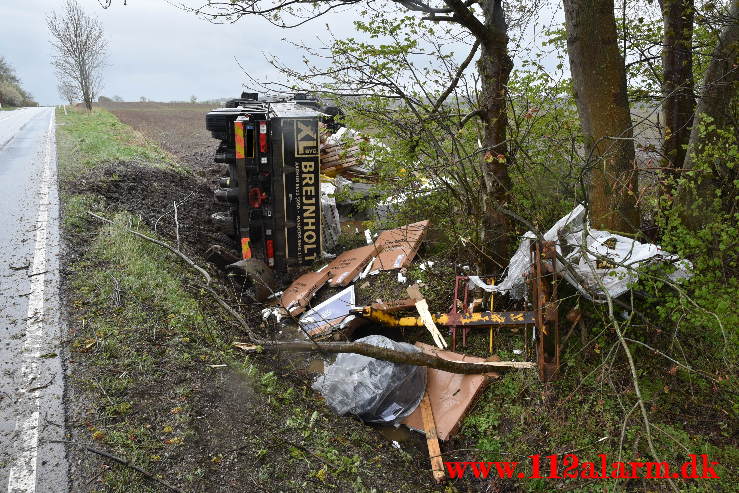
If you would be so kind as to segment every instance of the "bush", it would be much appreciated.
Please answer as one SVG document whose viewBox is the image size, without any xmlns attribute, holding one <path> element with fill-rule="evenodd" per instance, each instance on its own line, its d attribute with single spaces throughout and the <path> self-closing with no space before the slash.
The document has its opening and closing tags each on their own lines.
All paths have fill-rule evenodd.
<svg viewBox="0 0 739 493">
<path fill-rule="evenodd" d="M 0 82 L 0 104 L 7 106 L 22 106 L 24 102 L 24 98 L 22 93 L 18 89 L 15 85 L 9 82 Z"/>
<path fill-rule="evenodd" d="M 656 310 L 668 327 L 680 327 L 681 331 L 688 333 L 695 344 L 707 343 L 697 349 L 695 358 L 735 364 L 738 357 L 736 328 L 739 323 L 735 300 L 739 285 L 739 256 L 736 245 L 739 240 L 738 214 L 735 210 L 737 185 L 731 170 L 739 158 L 739 145 L 734 129 L 717 129 L 707 120 L 700 128 L 701 133 L 711 131 L 711 137 L 693 159 L 693 169 L 683 174 L 673 185 L 678 195 L 676 199 L 670 196 L 663 198 L 663 214 L 658 220 L 662 233 L 662 246 L 667 250 L 691 261 L 693 265 L 693 277 L 684 292 L 693 302 L 686 300 L 682 294 L 668 290 L 669 295 L 661 298 Z M 707 357 L 705 353 L 707 346 L 719 358 Z"/>
</svg>

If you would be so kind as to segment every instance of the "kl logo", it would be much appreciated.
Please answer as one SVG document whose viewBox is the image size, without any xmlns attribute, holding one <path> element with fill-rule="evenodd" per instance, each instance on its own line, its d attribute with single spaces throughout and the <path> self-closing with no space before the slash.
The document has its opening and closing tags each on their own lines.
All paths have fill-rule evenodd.
<svg viewBox="0 0 739 493">
<path fill-rule="evenodd" d="M 316 127 L 314 120 L 295 120 L 296 150 L 295 154 L 298 156 L 314 156 L 318 154 L 318 147 Z"/>
</svg>

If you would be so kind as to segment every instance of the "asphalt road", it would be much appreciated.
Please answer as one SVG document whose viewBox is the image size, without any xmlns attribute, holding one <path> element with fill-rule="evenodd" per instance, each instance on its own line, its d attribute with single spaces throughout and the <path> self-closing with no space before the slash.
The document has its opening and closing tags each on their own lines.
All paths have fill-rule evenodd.
<svg viewBox="0 0 739 493">
<path fill-rule="evenodd" d="M 67 464 L 64 444 L 52 442 L 64 438 L 64 406 L 63 401 L 64 375 L 59 344 L 61 329 L 59 293 L 59 207 L 57 186 L 54 108 L 26 108 L 9 112 L 0 111 L 0 492 L 67 492 Z"/>
</svg>

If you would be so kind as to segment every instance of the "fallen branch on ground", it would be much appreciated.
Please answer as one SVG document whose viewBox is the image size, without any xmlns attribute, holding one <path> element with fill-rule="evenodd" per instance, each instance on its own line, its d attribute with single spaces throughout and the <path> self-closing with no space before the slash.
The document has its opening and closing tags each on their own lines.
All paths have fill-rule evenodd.
<svg viewBox="0 0 739 493">
<path fill-rule="evenodd" d="M 399 351 L 358 342 L 339 342 L 317 343 L 297 341 L 291 342 L 275 342 L 261 341 L 258 345 L 254 345 L 235 342 L 233 345 L 248 352 L 273 351 L 308 352 L 320 351 L 328 353 L 353 353 L 396 363 L 416 365 L 459 374 L 483 374 L 506 368 L 528 369 L 535 368 L 536 364 L 532 362 L 500 361 L 495 361 L 476 363 L 462 362 L 450 360 L 422 352 L 409 352 Z"/>
<path fill-rule="evenodd" d="M 129 228 L 126 228 L 127 231 L 144 240 L 154 243 L 167 249 L 174 253 L 184 260 L 189 265 L 198 271 L 206 279 L 206 284 L 210 284 L 211 278 L 207 272 L 188 257 L 182 253 L 182 252 L 166 243 L 148 236 Z M 90 211 L 87 211 L 88 214 L 99 220 L 113 225 L 112 221 L 104 217 L 98 215 Z"/>
<path fill-rule="evenodd" d="M 97 449 L 81 443 L 65 440 L 49 440 L 50 443 L 64 443 L 80 447 L 87 451 L 101 456 L 107 458 L 136 471 L 148 478 L 160 484 L 170 490 L 179 493 L 184 493 L 184 491 L 155 476 L 155 475 L 133 464 L 127 460 L 102 450 Z"/>
</svg>

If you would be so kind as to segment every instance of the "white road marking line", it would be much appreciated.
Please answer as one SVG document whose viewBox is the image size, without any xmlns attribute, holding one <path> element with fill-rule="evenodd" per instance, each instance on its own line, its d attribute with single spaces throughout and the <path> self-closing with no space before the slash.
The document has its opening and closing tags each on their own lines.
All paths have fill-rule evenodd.
<svg viewBox="0 0 739 493">
<path fill-rule="evenodd" d="M 31 270 L 31 293 L 29 297 L 27 314 L 26 335 L 23 352 L 22 375 L 22 392 L 32 387 L 31 383 L 39 378 L 39 362 L 41 347 L 44 336 L 44 297 L 46 273 L 49 206 L 49 193 L 52 178 L 51 147 L 54 140 L 54 112 L 52 111 L 45 145 L 43 174 L 40 186 L 39 207 L 36 225 L 36 235 L 33 260 Z M 27 404 L 28 408 L 20 411 L 17 423 L 18 438 L 16 442 L 16 453 L 9 473 L 8 493 L 31 493 L 36 491 L 40 400 L 40 392 L 36 391 L 26 395 L 20 402 Z"/>
</svg>

